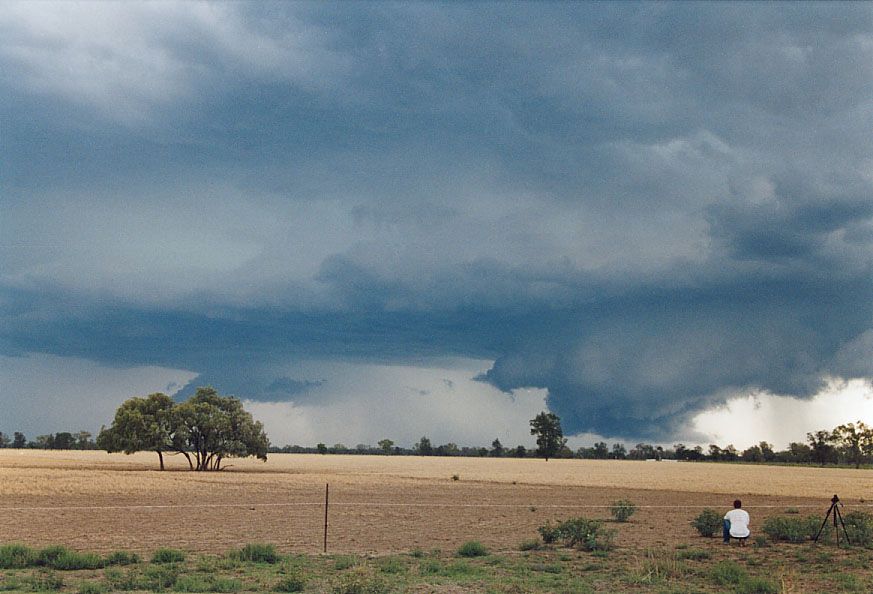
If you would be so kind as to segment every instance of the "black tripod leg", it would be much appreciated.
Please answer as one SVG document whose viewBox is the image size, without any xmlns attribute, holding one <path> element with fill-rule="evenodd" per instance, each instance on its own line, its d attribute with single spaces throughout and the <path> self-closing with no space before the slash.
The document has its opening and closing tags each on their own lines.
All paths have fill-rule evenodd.
<svg viewBox="0 0 873 594">
<path fill-rule="evenodd" d="M 837 507 L 835 510 L 835 525 L 838 517 L 839 522 L 842 527 L 846 540 L 847 544 L 851 544 L 843 518 L 841 513 Z M 836 533 L 839 534 L 839 532 Z"/>
<path fill-rule="evenodd" d="M 818 542 L 818 541 L 829 518 L 835 507 L 833 503 L 828 510 L 820 528 L 814 539 L 813 538 L 814 542 Z"/>
</svg>

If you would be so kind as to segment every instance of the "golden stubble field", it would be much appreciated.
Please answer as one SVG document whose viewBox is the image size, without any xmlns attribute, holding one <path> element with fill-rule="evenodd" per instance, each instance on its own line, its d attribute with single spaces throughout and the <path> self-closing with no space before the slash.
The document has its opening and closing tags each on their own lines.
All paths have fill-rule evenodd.
<svg viewBox="0 0 873 594">
<path fill-rule="evenodd" d="M 451 458 L 271 454 L 269 461 L 235 460 L 227 470 L 217 473 L 189 473 L 183 459 L 171 457 L 168 471 L 158 472 L 156 454 L 123 455 L 88 452 L 0 450 L 0 542 L 21 542 L 33 545 L 59 544 L 101 552 L 119 548 L 147 552 L 164 545 L 205 552 L 221 552 L 248 542 L 270 542 L 289 552 L 320 552 L 322 548 L 325 483 L 330 483 L 329 544 L 330 552 L 381 553 L 408 551 L 417 548 L 451 550 L 466 540 L 476 539 L 497 550 L 516 549 L 520 541 L 537 537 L 536 528 L 547 521 L 582 515 L 609 519 L 608 504 L 625 497 L 641 507 L 630 523 L 617 525 L 617 545 L 640 549 L 702 540 L 688 524 L 705 506 L 726 511 L 735 497 L 740 497 L 752 515 L 754 529 L 767 516 L 792 507 L 823 516 L 834 493 L 839 493 L 848 510 L 864 504 L 864 497 L 873 498 L 873 470 L 660 462 Z"/>
</svg>

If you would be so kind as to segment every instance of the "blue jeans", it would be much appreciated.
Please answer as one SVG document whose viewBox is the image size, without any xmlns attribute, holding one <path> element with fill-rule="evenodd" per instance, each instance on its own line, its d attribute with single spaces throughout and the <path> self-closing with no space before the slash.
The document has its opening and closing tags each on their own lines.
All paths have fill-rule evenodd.
<svg viewBox="0 0 873 594">
<path fill-rule="evenodd" d="M 727 519 L 723 519 L 723 539 L 724 543 L 729 543 L 731 538 L 730 534 L 730 530 L 731 522 Z"/>
</svg>

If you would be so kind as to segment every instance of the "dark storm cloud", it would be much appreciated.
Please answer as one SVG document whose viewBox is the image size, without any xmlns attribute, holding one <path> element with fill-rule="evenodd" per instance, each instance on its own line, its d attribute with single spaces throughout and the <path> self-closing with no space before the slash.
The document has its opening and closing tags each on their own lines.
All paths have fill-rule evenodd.
<svg viewBox="0 0 873 594">
<path fill-rule="evenodd" d="M 569 432 L 664 439 L 683 434 L 692 415 L 724 401 L 725 393 L 755 389 L 808 398 L 829 378 L 873 377 L 873 204 L 872 75 L 873 13 L 868 5 L 598 4 L 270 4 L 143 4 L 126 11 L 101 3 L 102 21 L 71 5 L 8 5 L 0 10 L 0 116 L 3 120 L 0 236 L 3 242 L 0 342 L 5 354 L 41 352 L 82 357 L 116 365 L 148 364 L 195 370 L 201 382 L 261 400 L 316 399 L 331 383 L 286 375 L 284 362 L 308 358 L 404 362 L 449 356 L 491 357 L 496 362 L 484 378 L 502 389 L 541 386 Z"/>
</svg>

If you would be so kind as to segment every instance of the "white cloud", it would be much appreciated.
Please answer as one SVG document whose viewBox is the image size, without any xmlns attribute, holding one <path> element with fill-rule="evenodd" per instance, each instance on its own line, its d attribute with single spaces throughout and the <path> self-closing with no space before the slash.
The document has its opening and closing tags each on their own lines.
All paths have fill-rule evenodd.
<svg viewBox="0 0 873 594">
<path fill-rule="evenodd" d="M 709 442 L 724 446 L 732 442 L 740 450 L 764 440 L 774 444 L 779 449 L 784 449 L 791 442 L 805 442 L 806 433 L 822 429 L 829 430 L 842 423 L 861 421 L 873 425 L 873 386 L 867 381 L 853 380 L 848 382 L 836 382 L 810 400 L 800 400 L 789 397 L 766 394 L 737 395 L 724 406 L 698 415 L 693 421 L 693 429 L 711 437 Z"/>
<path fill-rule="evenodd" d="M 459 445 L 489 446 L 494 438 L 499 438 L 505 446 L 533 445 L 528 421 L 545 408 L 545 390 L 518 390 L 509 395 L 472 378 L 488 368 L 490 362 L 473 360 L 442 362 L 431 366 L 312 363 L 287 370 L 296 377 L 324 377 L 326 381 L 297 402 L 270 403 L 247 401 L 245 407 L 264 423 L 272 443 L 305 445 L 342 443 L 351 447 L 359 443 L 373 444 L 386 437 L 399 445 L 410 446 L 425 435 L 436 445 L 453 442 Z"/>
<path fill-rule="evenodd" d="M 324 49 L 325 33 L 312 25 L 304 26 L 288 15 L 279 31 L 260 31 L 246 15 L 242 5 L 226 3 L 182 2 L 5 2 L 0 9 L 0 58 L 7 80 L 36 93 L 58 95 L 75 103 L 92 107 L 108 117 L 131 125 L 151 118 L 154 108 L 184 98 L 193 98 L 200 87 L 230 73 L 235 76 L 287 80 L 316 90 L 342 74 L 348 67 L 343 57 Z"/>
</svg>

